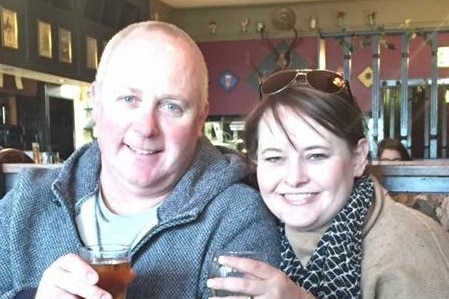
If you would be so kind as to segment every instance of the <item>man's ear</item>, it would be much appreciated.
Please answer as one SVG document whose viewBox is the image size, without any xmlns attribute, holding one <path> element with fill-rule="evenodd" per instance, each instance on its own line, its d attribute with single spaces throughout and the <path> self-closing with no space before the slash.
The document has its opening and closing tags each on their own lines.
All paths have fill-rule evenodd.
<svg viewBox="0 0 449 299">
<path fill-rule="evenodd" d="M 208 116 L 209 112 L 209 102 L 206 102 L 203 106 L 201 111 L 199 112 L 198 117 L 198 136 L 202 136 L 203 132 L 203 128 Z"/>
<path fill-rule="evenodd" d="M 92 103 L 92 109 L 93 107 L 92 116 L 94 121 L 95 121 L 98 115 L 99 107 L 98 109 L 99 102 L 98 95 L 99 97 L 98 83 L 95 81 L 91 84 L 89 92 L 90 99 Z"/>
<path fill-rule="evenodd" d="M 357 177 L 361 177 L 364 172 L 368 162 L 369 144 L 366 138 L 361 138 L 358 142 L 353 152 L 353 164 L 354 176 Z"/>
</svg>

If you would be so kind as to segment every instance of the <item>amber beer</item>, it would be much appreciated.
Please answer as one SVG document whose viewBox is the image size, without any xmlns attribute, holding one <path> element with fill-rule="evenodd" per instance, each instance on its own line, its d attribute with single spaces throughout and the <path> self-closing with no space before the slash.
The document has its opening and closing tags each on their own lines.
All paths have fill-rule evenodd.
<svg viewBox="0 0 449 299">
<path fill-rule="evenodd" d="M 127 287 L 131 278 L 131 258 L 129 246 L 119 245 L 92 245 L 90 246 L 85 246 L 81 248 L 80 253 L 81 257 L 91 265 L 97 272 L 99 276 L 99 281 L 96 285 L 99 287 L 110 293 L 114 299 L 126 299 Z"/>
<path fill-rule="evenodd" d="M 99 287 L 107 291 L 112 295 L 113 299 L 126 299 L 127 286 L 129 282 L 130 277 L 130 273 L 131 267 L 129 261 L 123 260 L 119 260 L 115 261 L 111 260 L 107 260 L 106 262 L 93 264 L 92 265 L 99 275 L 99 281 L 97 284 Z"/>
</svg>

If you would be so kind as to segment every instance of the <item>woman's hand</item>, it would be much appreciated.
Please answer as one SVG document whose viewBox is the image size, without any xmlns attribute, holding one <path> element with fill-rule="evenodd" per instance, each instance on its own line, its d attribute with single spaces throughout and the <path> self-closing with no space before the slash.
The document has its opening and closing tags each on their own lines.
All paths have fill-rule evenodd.
<svg viewBox="0 0 449 299">
<path fill-rule="evenodd" d="M 294 283 L 280 270 L 266 263 L 249 259 L 229 256 L 221 256 L 218 260 L 220 264 L 231 267 L 241 272 L 246 274 L 245 277 L 214 278 L 207 281 L 207 286 L 212 289 L 218 289 L 247 294 L 248 298 L 257 299 L 311 299 L 315 297 L 304 289 L 298 286 Z M 243 298 L 240 296 L 234 298 Z M 234 297 L 225 297 L 230 299 Z"/>
<path fill-rule="evenodd" d="M 59 258 L 45 270 L 38 287 L 35 299 L 56 299 L 85 298 L 94 299 L 98 298 L 105 299 L 112 299 L 111 295 L 95 285 L 100 278 L 94 269 L 77 255 L 75 254 L 69 254 Z"/>
</svg>

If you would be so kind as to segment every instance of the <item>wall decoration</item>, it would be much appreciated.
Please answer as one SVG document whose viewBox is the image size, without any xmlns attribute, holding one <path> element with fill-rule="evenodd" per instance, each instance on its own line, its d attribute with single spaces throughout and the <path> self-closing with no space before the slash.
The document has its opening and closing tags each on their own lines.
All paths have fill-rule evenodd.
<svg viewBox="0 0 449 299">
<path fill-rule="evenodd" d="M 18 33 L 17 16 L 17 12 L 3 8 L 1 10 L 1 20 L 2 42 L 2 46 L 11 48 L 18 49 Z"/>
<path fill-rule="evenodd" d="M 260 21 L 256 23 L 256 31 L 260 33 L 260 32 L 264 30 L 266 26 L 264 22 L 262 22 Z"/>
<path fill-rule="evenodd" d="M 216 34 L 217 30 L 217 23 L 214 21 L 210 21 L 209 24 L 209 33 L 212 34 Z"/>
<path fill-rule="evenodd" d="M 231 71 L 227 70 L 222 73 L 219 78 L 219 83 L 222 88 L 226 91 L 229 91 L 233 89 L 238 83 L 238 79 Z"/>
<path fill-rule="evenodd" d="M 62 62 L 68 63 L 72 63 L 72 48 L 71 35 L 71 31 L 60 27 L 59 30 L 58 34 L 59 40 L 59 60 Z"/>
<path fill-rule="evenodd" d="M 97 69 L 98 63 L 98 54 L 97 41 L 94 37 L 87 36 L 86 39 L 86 66 L 89 68 L 93 69 Z"/>
<path fill-rule="evenodd" d="M 294 32 L 294 36 L 290 44 L 286 50 L 280 50 L 275 46 L 270 38 L 268 38 L 265 32 L 265 29 L 263 29 L 259 32 L 261 40 L 264 41 L 264 45 L 268 47 L 270 50 L 276 54 L 276 58 L 277 70 L 281 70 L 283 69 L 290 68 L 291 61 L 291 57 L 292 53 L 298 44 L 301 39 L 298 35 L 298 31 L 293 27 L 290 29 Z"/>
<path fill-rule="evenodd" d="M 345 31 L 345 20 L 346 12 L 342 11 L 338 11 L 337 14 L 337 24 L 338 28 L 339 28 L 343 31 Z"/>
<path fill-rule="evenodd" d="M 357 76 L 357 77 L 359 81 L 364 87 L 369 88 L 373 85 L 373 71 L 371 67 L 370 66 L 366 66 Z"/>
<path fill-rule="evenodd" d="M 316 16 L 314 15 L 312 15 L 309 20 L 309 29 L 312 30 L 316 30 L 318 26 L 318 21 Z"/>
<path fill-rule="evenodd" d="M 276 71 L 279 70 L 279 53 L 286 53 L 290 49 L 292 44 L 287 44 L 286 40 L 282 40 L 282 41 L 275 45 L 273 44 L 274 48 L 273 51 L 264 58 L 264 60 L 256 65 L 252 63 L 249 64 L 252 70 L 251 74 L 248 76 L 246 80 L 249 84 L 255 90 L 259 91 L 260 84 L 267 76 Z M 290 54 L 289 64 L 289 68 L 299 69 L 316 68 L 309 64 L 305 58 L 299 55 L 293 49 Z M 247 60 L 249 61 L 249 57 Z"/>
<path fill-rule="evenodd" d="M 247 28 L 249 24 L 249 18 L 244 18 L 240 20 L 241 33 L 242 32 L 247 32 Z"/>
<path fill-rule="evenodd" d="M 52 42 L 51 25 L 48 23 L 38 20 L 38 32 L 37 30 L 38 38 L 38 55 L 42 57 L 51 58 L 52 58 Z"/>
<path fill-rule="evenodd" d="M 281 8 L 273 12 L 272 19 L 272 23 L 274 28 L 280 30 L 290 30 L 295 27 L 296 19 L 296 15 L 294 11 L 292 9 L 288 8 Z"/>
</svg>

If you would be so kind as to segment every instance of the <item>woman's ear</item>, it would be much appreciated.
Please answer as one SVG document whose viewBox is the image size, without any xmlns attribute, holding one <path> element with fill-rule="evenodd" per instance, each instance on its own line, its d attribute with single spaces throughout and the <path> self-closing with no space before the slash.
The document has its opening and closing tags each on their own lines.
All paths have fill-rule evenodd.
<svg viewBox="0 0 449 299">
<path fill-rule="evenodd" d="M 366 138 L 361 138 L 358 142 L 353 152 L 353 163 L 354 177 L 358 177 L 362 176 L 364 172 L 368 162 L 369 144 Z"/>
</svg>

